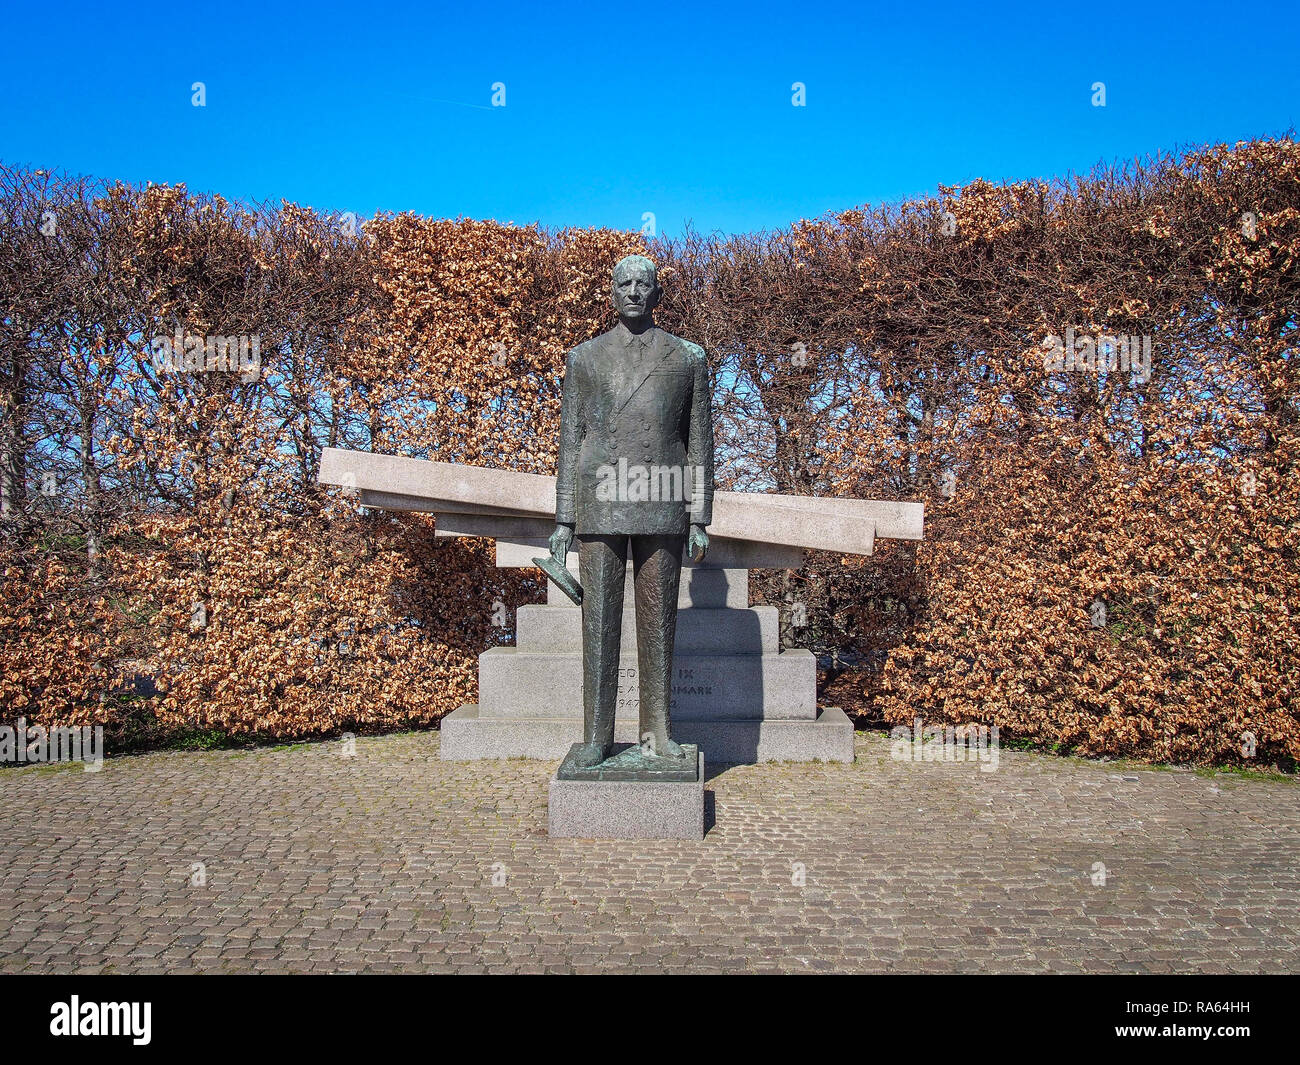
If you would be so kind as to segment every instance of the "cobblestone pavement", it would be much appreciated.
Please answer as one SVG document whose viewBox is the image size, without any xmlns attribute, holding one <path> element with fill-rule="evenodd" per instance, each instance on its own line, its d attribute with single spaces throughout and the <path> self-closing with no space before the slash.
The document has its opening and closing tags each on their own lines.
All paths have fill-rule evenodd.
<svg viewBox="0 0 1300 1065">
<path fill-rule="evenodd" d="M 583 842 L 546 836 L 546 786 L 553 764 L 519 760 L 467 764 L 439 762 L 436 731 L 356 740 L 356 758 L 345 758 L 341 741 L 248 751 L 170 752 L 106 760 L 98 775 L 74 765 L 0 770 L 0 972 L 245 971 L 1139 971 L 1300 971 L 1300 791 L 1294 782 L 1130 768 L 1004 750 L 996 773 L 972 765 L 892 761 L 886 736 L 859 734 L 856 765 L 771 764 L 710 770 L 710 829 L 704 842 Z"/>
</svg>

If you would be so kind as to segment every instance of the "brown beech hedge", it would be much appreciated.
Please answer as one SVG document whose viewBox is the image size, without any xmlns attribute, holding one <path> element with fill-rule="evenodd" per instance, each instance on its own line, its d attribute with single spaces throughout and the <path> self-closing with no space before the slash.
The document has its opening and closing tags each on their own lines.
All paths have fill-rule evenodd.
<svg viewBox="0 0 1300 1065">
<path fill-rule="evenodd" d="M 667 290 L 661 324 L 705 345 L 715 381 L 718 472 L 724 489 L 924 500 L 928 521 L 923 544 L 884 543 L 870 560 L 810 552 L 800 572 L 756 574 L 755 596 L 783 606 L 783 638 L 828 657 L 827 697 L 873 723 L 993 723 L 1010 736 L 1081 753 L 1187 763 L 1293 764 L 1300 756 L 1300 357 L 1300 147 L 1289 137 L 1194 149 L 1061 181 L 940 188 L 935 196 L 798 223 L 776 233 L 650 241 L 636 234 L 383 215 L 363 222 L 294 205 L 244 205 L 170 186 L 136 187 L 0 166 L 0 713 L 44 725 L 104 724 L 110 748 L 236 736 L 297 737 L 426 725 L 475 695 L 477 653 L 510 637 L 516 607 L 542 598 L 537 573 L 495 569 L 488 541 L 436 540 L 432 518 L 363 512 L 352 494 L 315 485 L 321 447 L 334 446 L 552 473 L 564 352 L 612 324 L 606 291 L 611 263 L 633 250 L 656 258 Z"/>
</svg>

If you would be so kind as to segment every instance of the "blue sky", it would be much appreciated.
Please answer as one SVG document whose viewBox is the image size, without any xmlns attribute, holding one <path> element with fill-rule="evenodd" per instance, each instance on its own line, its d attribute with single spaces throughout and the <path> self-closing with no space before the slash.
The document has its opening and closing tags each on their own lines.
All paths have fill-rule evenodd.
<svg viewBox="0 0 1300 1065">
<path fill-rule="evenodd" d="M 644 213 L 653 211 L 660 234 L 678 235 L 687 219 L 702 231 L 748 232 L 866 203 L 889 201 L 972 180 L 1057 176 L 1182 145 L 1279 134 L 1300 123 L 1300 68 L 1293 53 L 1295 7 L 1278 3 L 909 4 L 757 2 L 747 4 L 369 3 L 106 4 L 22 4 L 6 13 L 7 59 L 0 69 L 0 160 L 134 181 L 175 182 L 245 200 L 279 199 L 367 217 L 380 210 L 565 225 L 641 228 Z M 791 106 L 794 82 L 806 85 L 806 107 Z M 190 104 L 195 81 L 206 85 L 206 107 Z M 506 107 L 492 107 L 492 85 L 504 83 Z M 1091 105 L 1096 81 L 1106 85 L 1106 107 Z"/>
</svg>

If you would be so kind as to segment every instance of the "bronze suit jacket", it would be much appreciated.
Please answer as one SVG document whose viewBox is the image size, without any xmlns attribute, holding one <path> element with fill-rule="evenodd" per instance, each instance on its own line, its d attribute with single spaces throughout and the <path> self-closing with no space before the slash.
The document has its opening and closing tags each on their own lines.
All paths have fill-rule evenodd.
<svg viewBox="0 0 1300 1065">
<path fill-rule="evenodd" d="M 556 495 L 557 522 L 574 525 L 576 534 L 685 535 L 689 523 L 710 524 L 713 493 L 713 442 L 707 362 L 702 348 L 653 326 L 638 337 L 621 325 L 575 348 L 567 356 L 563 387 Z"/>
</svg>

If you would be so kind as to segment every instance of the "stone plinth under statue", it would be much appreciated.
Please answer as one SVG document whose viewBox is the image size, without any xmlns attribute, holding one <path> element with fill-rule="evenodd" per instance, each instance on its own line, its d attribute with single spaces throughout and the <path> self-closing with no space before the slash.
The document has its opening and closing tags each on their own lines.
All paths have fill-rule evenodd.
<svg viewBox="0 0 1300 1065">
<path fill-rule="evenodd" d="M 554 838 L 619 839 L 702 839 L 704 835 L 704 754 L 691 744 L 682 744 L 686 758 L 658 759 L 646 756 L 639 745 L 630 745 L 595 767 L 580 767 L 576 759 L 583 745 L 575 742 L 550 782 L 548 796 L 548 834 Z"/>
<path fill-rule="evenodd" d="M 714 497 L 709 552 L 705 563 L 683 562 L 674 662 L 673 736 L 707 751 L 710 763 L 749 763 L 768 760 L 849 762 L 853 756 L 853 725 L 841 710 L 816 705 L 816 659 L 807 649 L 780 649 L 777 607 L 749 607 L 749 569 L 800 568 L 806 547 L 857 556 L 872 554 L 875 538 L 920 540 L 924 508 L 916 503 L 717 492 Z M 531 757 L 558 761 L 583 737 L 581 611 L 553 584 L 544 604 L 521 606 L 516 613 L 516 646 L 492 648 L 479 656 L 479 702 L 463 706 L 441 721 L 443 759 Z M 555 479 L 548 476 L 325 448 L 319 481 L 358 490 L 363 506 L 435 514 L 438 535 L 495 538 L 498 567 L 533 567 L 532 558 L 546 551 L 554 522 Z M 637 708 L 634 702 L 616 710 L 615 741 L 637 743 Z M 621 669 L 636 669 L 635 627 L 630 616 L 624 620 Z M 625 674 L 620 699 L 636 697 L 635 674 Z"/>
</svg>

